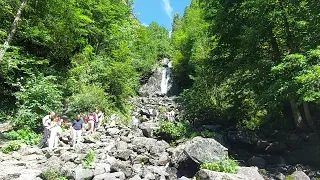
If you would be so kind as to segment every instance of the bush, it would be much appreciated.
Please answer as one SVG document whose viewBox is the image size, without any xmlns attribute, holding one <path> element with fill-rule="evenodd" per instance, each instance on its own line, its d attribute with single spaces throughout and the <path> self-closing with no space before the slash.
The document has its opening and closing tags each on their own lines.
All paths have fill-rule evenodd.
<svg viewBox="0 0 320 180">
<path fill-rule="evenodd" d="M 90 150 L 86 155 L 83 160 L 83 164 L 84 168 L 88 168 L 90 167 L 92 162 L 94 161 L 95 153 L 93 150 Z"/>
<path fill-rule="evenodd" d="M 202 169 L 206 169 L 219 172 L 232 173 L 236 174 L 238 171 L 238 162 L 237 162 L 234 160 L 229 158 L 224 160 L 213 162 L 206 162 L 201 164 L 200 167 Z"/>
<path fill-rule="evenodd" d="M 14 121 L 14 126 L 18 128 L 29 129 L 39 129 L 41 126 L 41 119 L 44 115 L 49 113 L 51 111 L 61 111 L 62 105 L 62 91 L 60 91 L 58 86 L 56 83 L 56 77 L 50 76 L 45 77 L 42 75 L 36 77 L 32 76 L 25 86 L 22 87 L 20 91 L 15 94 L 18 101 L 18 108 L 19 108 Z"/>
<path fill-rule="evenodd" d="M 174 140 L 173 141 L 177 140 L 186 136 L 188 131 L 189 127 L 188 125 L 180 122 L 176 123 L 171 122 L 166 120 L 160 122 L 160 128 L 157 132 L 158 134 L 163 136 L 166 138 L 170 141 Z"/>
<path fill-rule="evenodd" d="M 64 177 L 61 173 L 54 169 L 48 169 L 44 171 L 40 174 L 40 178 L 44 179 L 45 180 L 66 180 L 68 179 Z"/>
<path fill-rule="evenodd" d="M 201 132 L 201 136 L 207 138 L 214 138 L 215 137 L 215 133 L 211 131 L 210 131 L 207 129 Z"/>
<path fill-rule="evenodd" d="M 110 111 L 111 106 L 112 107 L 107 94 L 105 93 L 103 89 L 95 85 L 91 85 L 89 86 L 83 86 L 80 91 L 81 92 L 74 94 L 70 99 L 71 103 L 70 101 L 69 109 L 70 117 L 74 117 L 77 113 L 82 112 L 92 112 L 97 108 L 98 108 L 104 112 L 106 112 Z"/>
<path fill-rule="evenodd" d="M 40 135 L 39 135 L 32 131 L 27 129 L 22 129 L 15 131 L 11 131 L 7 133 L 4 133 L 4 137 L 7 139 L 12 140 L 20 140 L 24 143 L 28 145 L 34 145 L 38 144 L 40 139 Z"/>
<path fill-rule="evenodd" d="M 20 149 L 21 147 L 20 142 L 16 141 L 11 141 L 10 143 L 5 146 L 1 148 L 1 150 L 2 152 L 7 154 L 13 151 L 16 151 Z"/>
</svg>

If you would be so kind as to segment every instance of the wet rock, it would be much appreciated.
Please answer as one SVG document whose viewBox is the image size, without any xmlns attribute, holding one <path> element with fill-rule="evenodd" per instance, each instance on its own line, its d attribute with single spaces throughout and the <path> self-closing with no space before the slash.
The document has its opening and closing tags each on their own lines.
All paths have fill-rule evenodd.
<svg viewBox="0 0 320 180">
<path fill-rule="evenodd" d="M 285 159 L 287 163 L 292 164 L 300 164 L 298 163 L 307 164 L 320 165 L 320 146 L 317 146 L 313 147 L 306 147 L 303 149 L 290 152 L 287 152 L 285 155 Z"/>
<path fill-rule="evenodd" d="M 256 166 L 260 168 L 264 168 L 266 166 L 266 162 L 263 158 L 259 157 L 253 157 L 248 160 L 248 165 L 251 166 Z"/>
<path fill-rule="evenodd" d="M 249 132 L 239 131 L 229 131 L 227 134 L 227 139 L 231 142 L 235 144 L 244 146 L 255 147 L 257 143 L 260 139 L 257 135 Z"/>
</svg>

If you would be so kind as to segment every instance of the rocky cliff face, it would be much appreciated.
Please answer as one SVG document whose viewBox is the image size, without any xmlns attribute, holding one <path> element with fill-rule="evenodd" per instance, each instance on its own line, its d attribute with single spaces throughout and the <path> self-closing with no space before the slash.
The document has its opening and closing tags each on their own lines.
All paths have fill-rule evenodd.
<svg viewBox="0 0 320 180">
<path fill-rule="evenodd" d="M 159 63 L 157 68 L 153 70 L 152 74 L 149 78 L 146 83 L 142 85 L 141 89 L 139 91 L 139 95 L 144 97 L 155 96 L 165 96 L 170 89 L 172 84 L 170 79 L 171 75 L 172 63 L 168 58 L 163 58 Z"/>
</svg>

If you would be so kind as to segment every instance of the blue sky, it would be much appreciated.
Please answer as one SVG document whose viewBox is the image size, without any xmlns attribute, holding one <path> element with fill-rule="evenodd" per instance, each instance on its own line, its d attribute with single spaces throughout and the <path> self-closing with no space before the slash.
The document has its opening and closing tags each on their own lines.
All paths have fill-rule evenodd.
<svg viewBox="0 0 320 180">
<path fill-rule="evenodd" d="M 134 11 L 137 15 L 137 16 L 141 23 L 147 25 L 154 21 L 163 26 L 169 30 L 171 30 L 172 16 L 173 18 L 174 13 L 179 12 L 180 15 L 183 15 L 184 10 L 186 6 L 190 4 L 191 0 L 134 0 Z"/>
</svg>

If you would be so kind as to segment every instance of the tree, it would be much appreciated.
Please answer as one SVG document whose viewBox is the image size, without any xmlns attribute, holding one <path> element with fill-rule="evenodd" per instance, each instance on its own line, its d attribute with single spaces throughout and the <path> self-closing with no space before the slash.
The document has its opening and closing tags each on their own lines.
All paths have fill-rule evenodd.
<svg viewBox="0 0 320 180">
<path fill-rule="evenodd" d="M 3 59 L 3 57 L 8 48 L 11 41 L 17 29 L 18 23 L 20 19 L 22 12 L 26 5 L 27 4 L 27 0 L 22 0 L 21 4 L 18 10 L 14 20 L 12 24 L 12 28 L 6 39 L 6 40 L 3 45 L 3 46 L 0 50 L 0 61 L 4 60 Z"/>
</svg>

